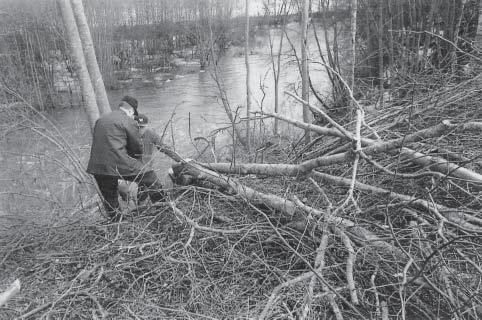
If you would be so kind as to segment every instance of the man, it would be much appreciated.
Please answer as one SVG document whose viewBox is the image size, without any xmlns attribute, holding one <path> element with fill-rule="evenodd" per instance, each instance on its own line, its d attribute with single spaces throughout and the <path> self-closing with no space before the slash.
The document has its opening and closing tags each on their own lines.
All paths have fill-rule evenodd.
<svg viewBox="0 0 482 320">
<path fill-rule="evenodd" d="M 149 121 L 147 115 L 140 114 L 135 118 L 138 124 L 140 135 L 143 147 L 143 153 L 141 159 L 144 165 L 144 171 L 146 172 L 153 171 L 152 166 L 152 159 L 155 147 L 159 149 L 165 147 L 162 143 L 162 140 L 160 136 L 148 127 Z M 135 194 L 135 190 L 129 184 L 120 182 L 119 187 L 119 193 L 122 199 L 128 203 L 135 198 L 131 195 Z M 137 190 L 137 204 L 139 204 L 143 201 L 146 200 L 149 195 L 149 190 L 144 186 L 140 185 Z"/>
<path fill-rule="evenodd" d="M 153 171 L 152 166 L 152 158 L 155 146 L 158 149 L 163 147 L 162 140 L 160 136 L 148 127 L 148 123 L 149 121 L 147 116 L 140 114 L 136 119 L 139 126 L 139 130 L 142 142 L 143 148 L 142 161 L 144 165 L 145 171 Z M 138 203 L 146 199 L 149 194 L 148 189 L 144 186 L 140 185 L 138 189 L 138 193 L 137 197 Z"/>
<path fill-rule="evenodd" d="M 141 159 L 143 151 L 138 125 L 134 118 L 138 115 L 137 111 L 138 103 L 136 99 L 129 96 L 124 96 L 119 105 L 119 109 L 100 117 L 95 124 L 92 144 L 90 158 L 88 165 L 87 172 L 93 175 L 98 185 L 104 200 L 104 206 L 110 218 L 114 221 L 119 221 L 121 217 L 119 210 L 118 191 L 118 179 L 137 182 L 140 186 L 149 188 L 149 195 L 152 201 L 156 202 L 164 199 L 164 195 L 162 191 L 162 186 L 158 180 L 154 171 L 145 171 Z"/>
</svg>

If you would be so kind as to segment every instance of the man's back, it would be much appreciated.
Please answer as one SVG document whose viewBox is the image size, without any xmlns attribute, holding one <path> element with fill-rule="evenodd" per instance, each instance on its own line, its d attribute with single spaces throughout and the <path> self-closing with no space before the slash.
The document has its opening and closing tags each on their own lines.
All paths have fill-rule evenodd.
<svg viewBox="0 0 482 320">
<path fill-rule="evenodd" d="M 138 160 L 142 154 L 142 146 L 138 128 L 136 122 L 125 115 L 123 111 L 117 110 L 98 118 L 94 128 L 93 139 L 90 158 L 87 170 L 87 172 L 92 174 L 116 176 L 121 175 L 129 176 L 138 174 L 142 169 L 142 163 Z"/>
</svg>

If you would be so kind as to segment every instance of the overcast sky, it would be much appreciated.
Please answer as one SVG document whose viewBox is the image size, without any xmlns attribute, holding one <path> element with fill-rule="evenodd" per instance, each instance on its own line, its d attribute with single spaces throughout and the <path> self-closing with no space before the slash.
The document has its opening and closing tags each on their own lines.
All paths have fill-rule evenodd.
<svg viewBox="0 0 482 320">
<path fill-rule="evenodd" d="M 249 0 L 249 10 L 250 16 L 255 16 L 263 13 L 263 2 L 267 0 Z M 235 16 L 244 15 L 245 13 L 245 0 L 237 0 L 236 9 L 234 13 Z"/>
</svg>

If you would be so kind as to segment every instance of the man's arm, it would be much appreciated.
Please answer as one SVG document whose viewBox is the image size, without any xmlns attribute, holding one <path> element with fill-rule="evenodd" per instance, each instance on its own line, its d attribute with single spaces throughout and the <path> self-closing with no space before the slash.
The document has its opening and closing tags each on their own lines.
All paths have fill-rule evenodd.
<svg viewBox="0 0 482 320">
<path fill-rule="evenodd" d="M 169 147 L 169 146 L 163 143 L 161 137 L 156 133 L 152 130 L 148 129 L 144 135 L 144 136 L 148 135 L 151 143 L 153 143 L 159 151 L 163 153 L 172 159 L 179 162 L 183 160 L 183 158 Z"/>
<path fill-rule="evenodd" d="M 135 121 L 133 120 L 131 121 L 126 121 L 125 126 L 126 133 L 127 139 L 127 149 L 129 156 L 139 159 L 142 157 L 143 151 L 142 141 L 140 136 L 139 129 Z"/>
<path fill-rule="evenodd" d="M 158 150 L 164 149 L 168 147 L 162 143 L 162 139 L 161 138 L 157 133 L 150 129 L 148 129 L 147 128 L 146 133 L 148 133 L 150 141 L 153 145 L 155 145 Z"/>
</svg>

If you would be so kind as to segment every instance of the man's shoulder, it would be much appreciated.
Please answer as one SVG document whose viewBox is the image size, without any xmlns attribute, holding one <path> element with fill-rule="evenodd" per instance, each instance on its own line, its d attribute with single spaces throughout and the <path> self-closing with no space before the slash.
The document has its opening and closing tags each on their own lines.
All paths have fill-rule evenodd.
<svg viewBox="0 0 482 320">
<path fill-rule="evenodd" d="M 106 122 L 111 121 L 111 120 L 119 117 L 120 115 L 117 109 L 106 114 L 101 115 L 98 120 L 100 122 Z"/>
<path fill-rule="evenodd" d="M 98 120 L 99 123 L 108 124 L 112 123 L 117 124 L 128 124 L 132 121 L 135 125 L 135 121 L 126 116 L 122 111 L 118 110 L 115 110 L 107 114 L 101 116 Z"/>
</svg>

